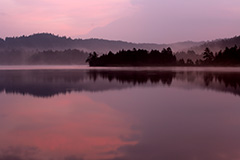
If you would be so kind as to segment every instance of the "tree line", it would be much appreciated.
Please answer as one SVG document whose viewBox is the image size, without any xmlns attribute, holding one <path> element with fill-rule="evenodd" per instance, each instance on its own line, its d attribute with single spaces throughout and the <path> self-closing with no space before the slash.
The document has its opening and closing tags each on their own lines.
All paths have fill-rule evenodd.
<svg viewBox="0 0 240 160">
<path fill-rule="evenodd" d="M 50 50 L 40 51 L 36 50 L 18 49 L 13 49 L 9 50 L 0 50 L 0 64 L 3 65 L 42 65 L 46 64 L 55 65 L 70 65 L 74 64 L 77 65 L 81 64 L 86 64 L 85 60 L 86 60 L 89 54 L 89 53 L 86 52 L 81 50 L 76 49 L 56 50 Z"/>
<path fill-rule="evenodd" d="M 189 59 L 186 60 L 182 59 L 177 60 L 170 47 L 166 49 L 164 48 L 161 52 L 157 50 L 153 50 L 149 51 L 142 49 L 125 50 L 121 50 L 114 54 L 111 50 L 108 54 L 104 54 L 100 56 L 95 52 L 90 53 L 86 61 L 91 66 L 240 66 L 240 48 L 236 46 L 230 48 L 226 47 L 225 50 L 214 53 L 207 47 L 202 54 L 203 59 L 198 59 L 193 62 L 193 60 Z"/>
<path fill-rule="evenodd" d="M 174 65 L 176 62 L 176 58 L 171 49 L 172 48 L 163 49 L 161 52 L 157 50 L 151 50 L 153 51 L 149 52 L 146 50 L 142 49 L 138 49 L 138 50 L 134 48 L 133 50 L 122 50 L 114 54 L 110 51 L 108 54 L 104 54 L 100 57 L 94 52 L 90 54 L 86 61 L 87 62 L 88 62 L 90 66 L 149 66 Z"/>
<path fill-rule="evenodd" d="M 66 64 L 64 65 L 71 64 L 84 64 L 84 62 L 88 56 L 88 53 L 75 49 L 67 49 L 69 50 L 60 51 L 46 50 L 48 51 L 39 52 L 35 54 L 28 58 L 28 64 Z"/>
</svg>

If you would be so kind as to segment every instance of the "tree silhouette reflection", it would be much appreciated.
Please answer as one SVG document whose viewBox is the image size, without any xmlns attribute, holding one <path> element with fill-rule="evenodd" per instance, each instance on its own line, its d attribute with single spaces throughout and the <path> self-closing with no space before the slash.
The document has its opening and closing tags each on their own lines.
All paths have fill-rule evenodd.
<svg viewBox="0 0 240 160">
<path fill-rule="evenodd" d="M 95 69 L 97 70 L 13 70 L 9 71 L 5 70 L 0 70 L 0 91 L 7 93 L 16 93 L 26 95 L 26 94 L 38 97 L 50 97 L 59 94 L 65 94 L 74 91 L 80 92 L 85 91 L 95 92 L 99 91 L 123 89 L 126 88 L 139 86 L 160 85 L 171 86 L 174 80 L 180 81 L 188 83 L 215 90 L 219 90 L 233 93 L 240 96 L 239 88 L 240 88 L 240 72 L 205 72 L 191 71 L 151 70 L 101 70 Z M 204 82 L 201 86 L 201 80 Z"/>
</svg>

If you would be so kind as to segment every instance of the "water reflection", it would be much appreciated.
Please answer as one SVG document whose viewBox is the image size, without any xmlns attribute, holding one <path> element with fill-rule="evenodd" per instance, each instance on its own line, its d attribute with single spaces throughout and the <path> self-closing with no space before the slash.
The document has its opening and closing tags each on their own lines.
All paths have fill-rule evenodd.
<svg viewBox="0 0 240 160">
<path fill-rule="evenodd" d="M 137 86 L 145 86 L 162 85 L 171 86 L 174 80 L 174 87 L 182 87 L 184 86 L 178 86 L 178 82 L 186 82 L 185 86 L 189 86 L 190 83 L 193 88 L 196 87 L 205 88 L 219 91 L 230 92 L 240 96 L 240 72 L 215 72 L 193 71 L 133 71 L 121 70 L 123 71 L 115 70 L 15 70 L 5 71 L 0 69 L 0 91 L 7 93 L 18 93 L 23 95 L 27 94 L 39 97 L 49 97 L 60 94 L 65 94 L 74 91 L 80 92 L 85 91 L 97 92 L 98 91 L 122 89 Z"/>
<path fill-rule="evenodd" d="M 117 157 L 122 156 L 122 152 L 116 152 L 117 149 L 123 147 L 121 146 L 135 145 L 138 141 L 128 139 L 138 133 L 130 128 L 132 124 L 125 119 L 125 115 L 105 104 L 94 101 L 82 94 L 74 93 L 70 95 L 62 95 L 47 99 L 42 99 L 18 95 L 0 95 L 1 106 L 0 111 L 1 115 L 0 120 L 0 160 L 71 160 L 88 159 L 92 160 L 103 159 L 111 159 Z"/>
<path fill-rule="evenodd" d="M 0 160 L 136 160 L 162 160 L 203 160 L 231 160 L 240 159 L 240 94 L 239 90 L 240 84 L 240 72 L 199 71 L 149 70 L 91 70 L 85 69 L 83 70 L 17 70 L 0 71 L 0 103 Z"/>
<path fill-rule="evenodd" d="M 110 82 L 113 82 L 111 81 L 115 80 L 120 83 L 124 84 L 125 83 L 134 84 L 132 85 L 141 84 L 145 84 L 149 82 L 153 84 L 156 83 L 156 84 L 160 83 L 164 85 L 171 85 L 173 78 L 175 78 L 176 73 L 171 71 L 104 71 L 92 70 L 88 72 L 90 79 L 94 79 L 95 81 L 99 78 L 100 79 L 106 79 Z"/>
</svg>

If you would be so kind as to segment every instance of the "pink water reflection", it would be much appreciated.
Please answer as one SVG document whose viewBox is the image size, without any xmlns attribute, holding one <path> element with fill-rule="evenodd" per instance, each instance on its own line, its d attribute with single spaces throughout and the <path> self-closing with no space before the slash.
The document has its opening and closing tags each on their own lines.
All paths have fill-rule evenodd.
<svg viewBox="0 0 240 160">
<path fill-rule="evenodd" d="M 10 95 L 1 94 L 0 99 L 1 103 L 0 112 L 1 112 L 0 119 L 0 151 L 2 155 L 26 159 L 87 159 L 91 160 L 98 159 L 113 159 L 124 155 L 117 149 L 124 146 L 137 144 L 137 141 L 128 139 L 127 138 L 139 133 L 131 129 L 131 123 L 126 120 L 121 112 L 115 110 L 106 104 L 93 101 L 82 94 L 74 93 L 70 95 L 61 95 L 48 99 L 38 99 L 28 96 Z"/>
</svg>

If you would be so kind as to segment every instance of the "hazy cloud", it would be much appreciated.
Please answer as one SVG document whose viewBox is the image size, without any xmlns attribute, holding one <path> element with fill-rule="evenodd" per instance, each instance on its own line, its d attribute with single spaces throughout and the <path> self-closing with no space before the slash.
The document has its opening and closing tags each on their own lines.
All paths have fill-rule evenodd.
<svg viewBox="0 0 240 160">
<path fill-rule="evenodd" d="M 37 154 L 39 153 L 39 149 L 35 147 L 31 146 L 33 147 L 27 146 L 11 146 L 4 148 L 0 148 L 0 160 L 33 160 L 37 159 Z"/>
<path fill-rule="evenodd" d="M 92 29 L 100 26 L 104 26 L 117 19 L 131 12 L 131 8 L 132 4 L 127 0 L 90 0 L 86 1 L 82 0 L 70 0 L 66 1 L 58 0 L 49 0 L 51 1 L 43 0 L 34 1 L 28 0 L 2 0 L 0 3 L 0 10 L 5 12 L 9 14 L 8 20 L 1 18 L 2 26 L 5 30 L 0 31 L 0 37 L 19 35 L 26 34 L 30 34 L 34 32 L 50 32 L 63 35 L 72 36 L 81 34 L 85 34 Z"/>
<path fill-rule="evenodd" d="M 0 12 L 0 16 L 5 16 L 6 14 L 4 12 Z"/>
<path fill-rule="evenodd" d="M 175 0 L 151 0 L 147 1 L 141 0 L 131 0 L 132 4 L 139 7 L 138 11 L 135 15 L 116 20 L 116 21 L 101 28 L 96 28 L 89 33 L 88 37 L 95 37 L 113 39 L 119 39 L 137 42 L 155 42 L 159 43 L 192 40 L 198 41 L 205 40 L 209 40 L 217 38 L 234 36 L 239 34 L 240 20 L 240 9 L 235 6 L 240 6 L 240 2 L 235 0 L 228 1 L 224 0 L 213 0 L 209 1 L 205 0 L 181 0 L 183 1 Z"/>
</svg>

